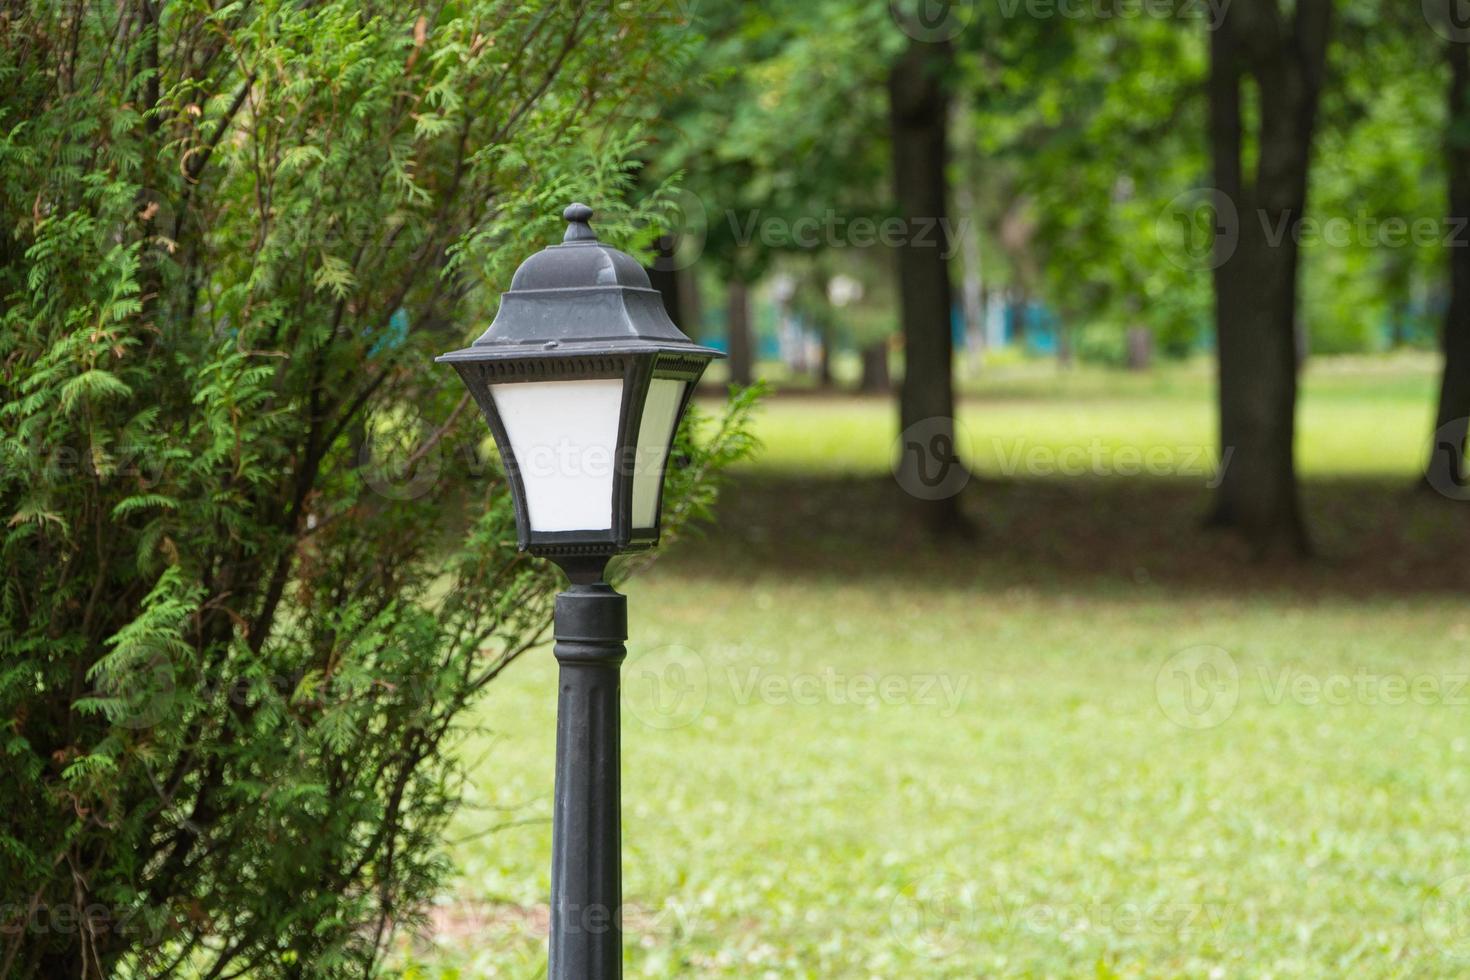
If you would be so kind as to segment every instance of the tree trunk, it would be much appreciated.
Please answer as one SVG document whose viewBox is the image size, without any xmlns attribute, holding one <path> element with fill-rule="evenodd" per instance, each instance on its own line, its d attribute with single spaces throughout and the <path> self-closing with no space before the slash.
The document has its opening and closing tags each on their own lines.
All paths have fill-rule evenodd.
<svg viewBox="0 0 1470 980">
<path fill-rule="evenodd" d="M 810 374 L 812 369 L 808 356 L 808 338 L 793 312 L 789 299 L 778 298 L 775 305 L 777 332 L 781 356 L 785 365 L 791 374 L 795 376 Z"/>
<path fill-rule="evenodd" d="M 888 353 L 888 341 L 884 339 L 865 346 L 861 352 L 861 370 L 860 391 L 864 393 L 877 394 L 888 394 L 892 389 Z"/>
<path fill-rule="evenodd" d="M 950 101 L 944 77 L 953 56 L 948 44 L 912 41 L 890 70 L 888 80 L 892 166 L 896 205 L 910 232 L 897 250 L 900 319 L 905 343 L 905 368 L 899 398 L 900 429 L 926 423 L 931 444 L 955 444 L 953 437 L 955 407 L 952 373 L 951 289 L 948 265 L 937 234 L 919 234 L 926 228 L 949 228 L 946 195 L 947 131 Z M 939 499 L 914 501 L 931 534 L 944 535 L 968 529 L 957 494 Z M 922 459 L 905 453 L 901 467 L 921 466 Z"/>
<path fill-rule="evenodd" d="M 834 331 L 832 324 L 825 318 L 819 327 L 820 352 L 818 364 L 817 381 L 819 386 L 823 388 L 830 388 L 834 383 L 832 362 L 835 344 Z"/>
<path fill-rule="evenodd" d="M 1470 499 L 1465 460 L 1467 430 L 1470 426 L 1470 243 L 1464 223 L 1470 220 L 1470 141 L 1463 130 L 1470 118 L 1470 46 L 1452 41 L 1447 47 L 1451 76 L 1448 104 L 1446 151 L 1449 192 L 1450 229 L 1456 229 L 1456 247 L 1447 248 L 1450 266 L 1450 298 L 1442 329 L 1444 364 L 1436 416 L 1434 441 L 1426 467 L 1426 484 L 1456 499 Z"/>
<path fill-rule="evenodd" d="M 653 288 L 659 292 L 666 311 L 673 322 L 687 335 L 693 335 L 683 321 L 685 304 L 681 296 L 681 277 L 674 265 L 674 236 L 662 235 L 655 244 L 655 260 L 646 270 Z"/>
<path fill-rule="evenodd" d="M 1400 291 L 1392 302 L 1390 308 L 1391 322 L 1388 348 L 1392 351 L 1398 351 L 1407 346 L 1409 338 L 1407 328 L 1412 312 L 1411 300 Z"/>
<path fill-rule="evenodd" d="M 1302 556 L 1311 550 L 1300 507 L 1294 460 L 1294 431 L 1298 360 L 1295 331 L 1299 250 L 1294 232 L 1305 211 L 1309 167 L 1333 0 L 1299 0 L 1287 26 L 1275 0 L 1233 5 L 1211 37 L 1210 124 L 1217 190 L 1236 211 L 1236 237 L 1217 232 L 1214 276 L 1218 354 L 1220 447 L 1222 474 L 1211 523 L 1240 531 L 1259 556 L 1278 551 Z M 1250 80 L 1261 90 L 1257 172 L 1247 181 L 1242 167 L 1241 85 Z"/>
<path fill-rule="evenodd" d="M 1410 341 L 1410 326 L 1414 319 L 1413 306 L 1414 264 L 1413 257 L 1396 251 L 1388 256 L 1383 277 L 1383 290 L 1390 298 L 1391 321 L 1389 339 L 1389 349 L 1397 351 L 1407 346 Z M 1451 215 L 1453 215 L 1453 201 L 1451 201 Z"/>
<path fill-rule="evenodd" d="M 1126 335 L 1126 366 L 1128 370 L 1136 372 L 1148 371 L 1152 364 L 1153 334 L 1147 327 L 1135 326 L 1128 329 Z"/>
<path fill-rule="evenodd" d="M 754 348 L 750 320 L 748 284 L 734 277 L 728 283 L 728 348 L 730 379 L 733 383 L 744 386 L 752 383 Z"/>
<path fill-rule="evenodd" d="M 1025 348 L 1027 335 L 1027 316 L 1029 311 L 1030 297 L 1023 287 L 1012 290 L 1008 298 L 1009 306 L 1006 311 L 1006 318 L 1010 331 L 1009 341 L 1016 347 Z"/>
<path fill-rule="evenodd" d="M 692 268 L 686 267 L 678 270 L 676 274 L 678 280 L 677 291 L 680 303 L 680 315 L 676 322 L 684 333 L 692 339 L 700 340 L 704 332 L 702 321 L 703 305 L 700 289 L 699 277 Z"/>
<path fill-rule="evenodd" d="M 981 374 L 986 338 L 986 311 L 984 270 L 980 234 L 980 210 L 973 190 L 981 178 L 973 120 L 973 111 L 968 104 L 960 104 L 954 113 L 957 142 L 963 152 L 960 176 L 955 189 L 961 227 L 957 229 L 960 241 L 961 301 L 966 327 L 966 348 L 965 371 L 971 377 Z"/>
</svg>

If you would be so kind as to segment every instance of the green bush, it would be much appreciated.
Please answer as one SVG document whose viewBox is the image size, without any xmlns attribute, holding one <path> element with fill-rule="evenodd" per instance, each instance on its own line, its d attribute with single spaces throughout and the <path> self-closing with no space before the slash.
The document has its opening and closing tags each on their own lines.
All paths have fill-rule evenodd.
<svg viewBox="0 0 1470 980">
<path fill-rule="evenodd" d="M 1083 324 L 1074 329 L 1073 344 L 1077 359 L 1082 362 L 1117 367 L 1125 366 L 1127 356 L 1126 328 L 1116 322 L 1103 321 Z"/>
<path fill-rule="evenodd" d="M 373 973 L 392 927 L 410 925 L 445 870 L 438 836 L 460 788 L 450 746 L 466 709 L 502 669 L 545 634 L 553 574 L 514 553 L 512 520 L 500 473 L 479 451 L 485 429 L 455 376 L 429 360 L 482 329 L 514 262 L 560 229 L 559 207 L 575 196 L 602 203 L 628 196 L 637 115 L 680 64 L 687 31 L 644 6 L 472 0 L 420 6 L 354 1 L 21 3 L 0 12 L 0 424 L 3 590 L 0 594 L 0 974 L 44 978 L 164 975 L 329 977 Z M 718 470 L 747 449 L 748 394 L 698 446 L 686 431 L 668 497 L 673 532 L 708 507 Z M 630 208 L 599 221 L 604 236 L 634 248 L 652 235 Z"/>
</svg>

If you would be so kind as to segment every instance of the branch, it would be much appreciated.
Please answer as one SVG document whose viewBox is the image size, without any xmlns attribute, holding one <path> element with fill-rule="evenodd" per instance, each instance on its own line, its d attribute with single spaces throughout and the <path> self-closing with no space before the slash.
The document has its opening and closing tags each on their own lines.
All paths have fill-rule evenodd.
<svg viewBox="0 0 1470 980">
<path fill-rule="evenodd" d="M 209 140 L 202 146 L 189 151 L 181 162 L 184 177 L 191 183 L 197 183 L 202 171 L 243 105 L 257 77 L 256 72 L 251 72 L 241 85 L 225 112 L 220 118 Z"/>
</svg>

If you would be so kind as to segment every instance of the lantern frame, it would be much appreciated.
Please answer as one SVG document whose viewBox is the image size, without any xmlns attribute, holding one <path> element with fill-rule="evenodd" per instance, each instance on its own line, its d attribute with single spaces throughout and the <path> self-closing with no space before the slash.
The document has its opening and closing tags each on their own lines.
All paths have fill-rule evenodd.
<svg viewBox="0 0 1470 980">
<path fill-rule="evenodd" d="M 563 212 L 569 224 L 563 242 L 534 254 L 519 267 L 490 327 L 469 347 L 440 355 L 435 361 L 453 364 L 478 404 L 499 448 L 513 495 L 519 550 L 561 562 L 582 558 L 601 558 L 656 547 L 660 536 L 664 487 L 675 435 L 698 382 L 709 362 L 724 353 L 692 342 L 673 323 L 642 267 L 631 256 L 598 242 L 590 227 L 591 209 L 575 203 Z M 610 526 L 603 528 L 549 531 L 533 529 L 523 465 L 493 394 L 498 386 L 534 382 L 570 382 L 589 380 L 620 380 L 622 387 L 612 465 Z M 653 380 L 672 380 L 684 383 L 657 476 L 653 522 L 649 527 L 634 526 L 634 481 L 639 468 L 641 426 Z"/>
</svg>

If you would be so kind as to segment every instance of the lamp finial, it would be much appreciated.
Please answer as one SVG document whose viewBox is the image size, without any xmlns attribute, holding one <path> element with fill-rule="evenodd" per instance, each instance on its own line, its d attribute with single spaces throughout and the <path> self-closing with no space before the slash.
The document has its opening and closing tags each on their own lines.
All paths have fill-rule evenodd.
<svg viewBox="0 0 1470 980">
<path fill-rule="evenodd" d="M 594 212 L 589 206 L 579 203 L 572 203 L 563 212 L 564 219 L 569 223 L 563 239 L 563 244 L 579 242 L 596 242 L 597 238 L 589 223 Z"/>
</svg>

